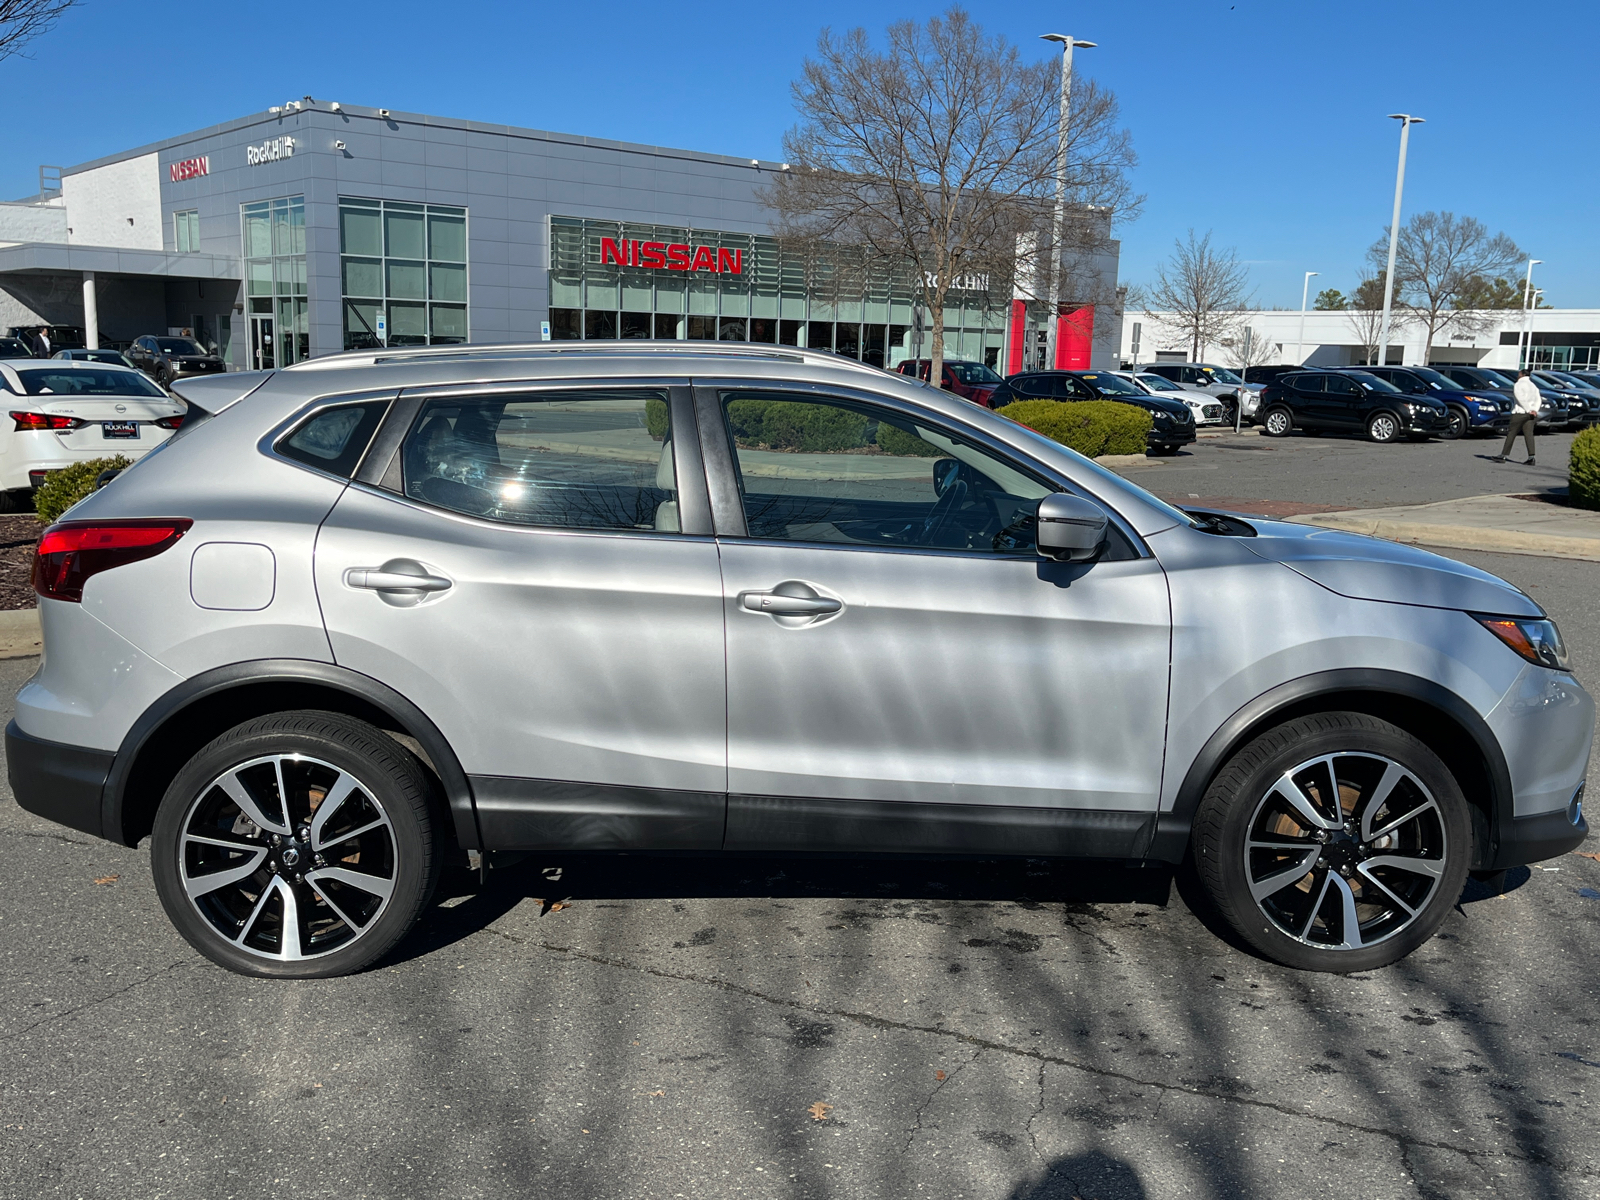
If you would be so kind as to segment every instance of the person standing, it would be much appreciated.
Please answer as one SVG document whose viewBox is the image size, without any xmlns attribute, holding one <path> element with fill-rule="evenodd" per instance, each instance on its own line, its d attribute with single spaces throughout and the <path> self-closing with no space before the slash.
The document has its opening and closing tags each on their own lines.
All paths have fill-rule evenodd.
<svg viewBox="0 0 1600 1200">
<path fill-rule="evenodd" d="M 1501 453 L 1492 460 L 1498 462 L 1505 462 L 1519 431 L 1523 434 L 1527 453 L 1526 465 L 1535 465 L 1535 438 L 1536 424 L 1541 402 L 1541 394 L 1527 369 L 1522 369 L 1513 390 L 1515 405 L 1507 430 Z"/>
</svg>

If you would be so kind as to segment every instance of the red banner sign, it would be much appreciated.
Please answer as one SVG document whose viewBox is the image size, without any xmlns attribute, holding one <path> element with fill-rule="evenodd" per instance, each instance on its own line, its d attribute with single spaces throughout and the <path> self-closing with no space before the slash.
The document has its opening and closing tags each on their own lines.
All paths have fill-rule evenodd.
<svg viewBox="0 0 1600 1200">
<path fill-rule="evenodd" d="M 684 244 L 601 237 L 601 265 L 614 263 L 621 266 L 678 271 L 708 271 L 714 273 L 742 274 L 743 251 Z"/>
<path fill-rule="evenodd" d="M 209 156 L 200 156 L 172 163 L 169 168 L 169 177 L 172 182 L 178 182 L 204 176 L 209 174 Z"/>
</svg>

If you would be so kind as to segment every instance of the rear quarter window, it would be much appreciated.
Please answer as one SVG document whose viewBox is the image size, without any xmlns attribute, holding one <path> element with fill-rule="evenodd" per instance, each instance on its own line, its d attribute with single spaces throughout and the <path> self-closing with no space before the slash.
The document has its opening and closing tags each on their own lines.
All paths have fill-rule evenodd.
<svg viewBox="0 0 1600 1200">
<path fill-rule="evenodd" d="M 317 470 L 343 478 L 352 476 L 388 407 L 388 400 L 327 407 L 307 418 L 292 431 L 277 442 L 275 448 L 280 455 Z"/>
</svg>

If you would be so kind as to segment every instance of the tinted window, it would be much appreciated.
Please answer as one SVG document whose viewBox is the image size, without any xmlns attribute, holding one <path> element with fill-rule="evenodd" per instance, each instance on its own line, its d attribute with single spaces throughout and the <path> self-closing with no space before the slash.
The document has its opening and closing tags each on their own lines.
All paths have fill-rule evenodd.
<svg viewBox="0 0 1600 1200">
<path fill-rule="evenodd" d="M 1102 394 L 1121 395 L 1143 395 L 1142 391 L 1131 382 L 1109 373 L 1099 372 L 1084 374 L 1078 377 Z"/>
<path fill-rule="evenodd" d="M 1449 389 L 1454 390 L 1455 386 L 1452 380 L 1440 372 L 1429 367 L 1416 367 L 1409 373 L 1437 388 Z"/>
<path fill-rule="evenodd" d="M 434 400 L 424 404 L 402 446 L 403 489 L 408 497 L 457 512 L 512 523 L 597 530 L 677 532 L 679 528 L 669 404 L 665 392 L 641 389 Z"/>
<path fill-rule="evenodd" d="M 951 373 L 964 384 L 991 384 L 1001 382 L 1000 376 L 984 364 L 963 361 L 946 364 Z"/>
<path fill-rule="evenodd" d="M 1354 395 L 1359 394 L 1361 390 L 1354 380 L 1338 375 L 1323 376 L 1326 390 L 1329 394 Z"/>
<path fill-rule="evenodd" d="M 1204 372 L 1197 368 L 1186 367 L 1181 369 L 1181 382 L 1204 386 L 1209 384 L 1210 380 Z"/>
<path fill-rule="evenodd" d="M 346 479 L 353 474 L 387 407 L 387 401 L 330 407 L 313 415 L 276 444 L 277 451 L 286 457 Z"/>
<path fill-rule="evenodd" d="M 1401 389 L 1389 381 L 1374 374 L 1366 372 L 1357 372 L 1345 378 L 1355 380 L 1372 391 L 1387 394 L 1399 394 Z"/>
<path fill-rule="evenodd" d="M 1283 382 L 1300 392 L 1311 393 L 1320 393 L 1325 391 L 1325 382 L 1328 377 L 1322 374 L 1301 374 L 1286 377 Z"/>
<path fill-rule="evenodd" d="M 1182 390 L 1179 386 L 1162 376 L 1145 373 L 1138 376 L 1138 381 L 1158 392 L 1173 392 Z"/>
<path fill-rule="evenodd" d="M 190 339 L 179 337 L 163 337 L 153 339 L 161 350 L 168 353 L 183 355 L 202 355 L 206 353 L 197 343 Z"/>
<path fill-rule="evenodd" d="M 752 537 L 814 543 L 938 549 L 1010 554 L 1034 552 L 1032 518 L 1040 498 L 1054 490 L 998 457 L 893 413 L 854 403 L 748 392 L 724 394 L 723 402 L 740 472 L 747 527 Z"/>
<path fill-rule="evenodd" d="M 1011 379 L 1010 386 L 1017 395 L 1032 398 L 1053 398 L 1057 393 L 1049 376 L 1022 376 Z"/>
<path fill-rule="evenodd" d="M 26 395 L 84 396 L 89 395 L 129 396 L 168 399 L 167 394 L 142 374 L 127 370 L 104 370 L 91 367 L 63 367 L 54 369 L 23 369 L 18 372 Z"/>
</svg>

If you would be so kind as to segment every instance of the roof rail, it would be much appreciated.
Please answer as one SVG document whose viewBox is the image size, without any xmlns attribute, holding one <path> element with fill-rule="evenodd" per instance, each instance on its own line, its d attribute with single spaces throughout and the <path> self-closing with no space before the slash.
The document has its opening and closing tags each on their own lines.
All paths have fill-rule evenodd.
<svg viewBox="0 0 1600 1200">
<path fill-rule="evenodd" d="M 774 344 L 674 340 L 620 339 L 519 343 L 490 343 L 358 350 L 311 358 L 284 368 L 290 371 L 349 368 L 410 362 L 477 361 L 570 355 L 632 357 L 651 354 L 818 362 L 881 374 L 881 368 L 828 351 Z"/>
</svg>

